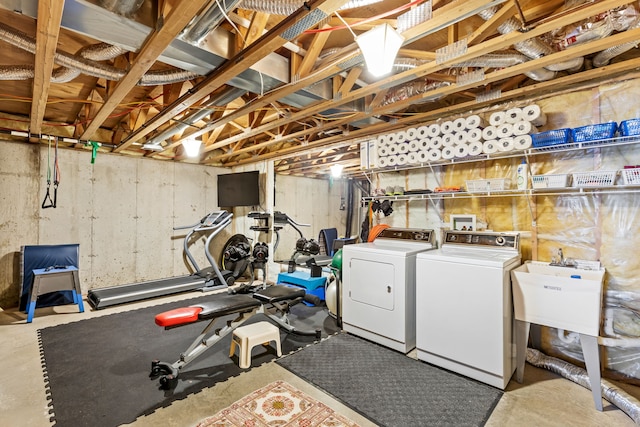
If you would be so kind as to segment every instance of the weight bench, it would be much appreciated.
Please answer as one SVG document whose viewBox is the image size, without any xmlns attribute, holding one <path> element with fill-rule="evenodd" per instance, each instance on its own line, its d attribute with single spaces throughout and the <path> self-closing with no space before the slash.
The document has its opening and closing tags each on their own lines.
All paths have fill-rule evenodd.
<svg viewBox="0 0 640 427">
<path fill-rule="evenodd" d="M 319 339 L 321 335 L 321 330 L 309 331 L 300 331 L 294 328 L 289 322 L 288 315 L 290 307 L 302 301 L 306 293 L 304 289 L 280 285 L 273 285 L 252 294 L 221 294 L 213 300 L 160 313 L 155 318 L 155 323 L 159 326 L 170 329 L 202 321 L 210 321 L 175 363 L 161 362 L 156 360 L 152 361 L 150 378 L 154 379 L 158 378 L 162 389 L 171 389 L 176 386 L 179 373 L 182 369 L 235 329 L 244 323 L 255 314 L 260 313 L 265 315 L 279 327 L 290 333 L 314 336 Z M 213 330 L 213 326 L 219 318 L 237 313 L 237 318 L 227 321 L 225 326 L 219 329 Z M 268 312 L 274 307 L 277 314 Z"/>
</svg>

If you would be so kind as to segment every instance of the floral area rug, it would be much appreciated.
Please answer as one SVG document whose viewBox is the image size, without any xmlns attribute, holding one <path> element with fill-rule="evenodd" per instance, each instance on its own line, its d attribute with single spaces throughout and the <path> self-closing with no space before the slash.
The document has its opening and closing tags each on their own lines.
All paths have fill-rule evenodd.
<svg viewBox="0 0 640 427">
<path fill-rule="evenodd" d="M 276 426 L 280 427 L 291 426 L 320 427 L 357 427 L 358 424 L 334 412 L 331 408 L 307 395 L 284 381 L 276 381 L 248 395 L 212 416 L 204 419 L 196 427 L 249 427 Z"/>
</svg>

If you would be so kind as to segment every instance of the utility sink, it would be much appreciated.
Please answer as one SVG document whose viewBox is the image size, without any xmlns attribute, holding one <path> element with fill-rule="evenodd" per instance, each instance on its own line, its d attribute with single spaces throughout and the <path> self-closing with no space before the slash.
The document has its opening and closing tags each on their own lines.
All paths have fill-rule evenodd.
<svg viewBox="0 0 640 427">
<path fill-rule="evenodd" d="M 514 306 L 516 320 L 548 326 L 597 337 L 600 331 L 601 309 L 605 268 L 599 268 L 595 270 L 558 266 L 538 261 L 528 261 L 519 267 L 511 271 Z"/>
</svg>

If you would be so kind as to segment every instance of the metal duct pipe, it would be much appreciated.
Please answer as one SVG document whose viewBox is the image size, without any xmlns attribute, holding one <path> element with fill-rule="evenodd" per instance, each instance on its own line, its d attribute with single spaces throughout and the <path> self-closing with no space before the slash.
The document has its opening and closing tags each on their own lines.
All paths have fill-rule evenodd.
<svg viewBox="0 0 640 427">
<path fill-rule="evenodd" d="M 590 390 L 591 386 L 586 370 L 559 359 L 548 356 L 534 349 L 528 347 L 526 361 L 534 366 L 549 370 L 566 378 Z M 637 424 L 640 424 L 640 401 L 606 380 L 602 380 L 600 385 L 603 398 L 610 402 L 623 411 Z"/>
<path fill-rule="evenodd" d="M 501 54 L 488 54 L 456 64 L 452 65 L 452 67 L 479 67 L 502 68 L 520 64 L 529 61 L 528 57 L 522 54 L 516 53 L 505 53 Z M 553 79 L 557 73 L 544 68 L 540 68 L 535 70 L 531 70 L 524 73 L 526 75 L 530 78 L 537 81 L 545 81 Z"/>
<path fill-rule="evenodd" d="M 285 16 L 291 14 L 304 5 L 304 0 L 243 0 L 240 6 L 243 9 L 260 12 Z M 351 0 L 338 10 L 357 8 L 380 2 L 381 0 Z"/>
<path fill-rule="evenodd" d="M 163 141 L 167 140 L 177 134 L 182 132 L 197 122 L 203 119 L 212 112 L 205 107 L 223 106 L 247 92 L 238 88 L 231 87 L 215 98 L 209 100 L 201 106 L 202 109 L 186 117 L 178 123 L 147 141 L 144 145 L 160 145 Z"/>
<path fill-rule="evenodd" d="M 100 6 L 114 13 L 125 16 L 131 16 L 140 9 L 145 0 L 100 0 L 99 3 Z"/>
<path fill-rule="evenodd" d="M 555 53 L 552 48 L 537 37 L 520 42 L 515 43 L 514 48 L 519 52 L 531 59 L 536 59 Z M 568 70 L 569 71 L 577 71 L 582 67 L 584 59 L 582 57 L 545 67 L 547 70 L 554 71 Z M 511 18 L 498 27 L 497 30 L 500 34 L 506 34 L 519 30 L 521 26 L 518 20 Z M 487 20 L 491 19 L 497 11 L 497 7 L 492 7 L 477 13 L 482 19 Z"/>
<path fill-rule="evenodd" d="M 450 86 L 449 82 L 434 81 L 428 80 L 418 80 L 406 84 L 389 92 L 381 103 L 381 106 L 383 106 L 402 101 L 418 95 L 423 94 L 441 87 Z M 430 97 L 426 97 L 415 103 L 433 102 L 443 97 L 445 95 L 437 95 Z"/>
<path fill-rule="evenodd" d="M 203 41 L 208 33 L 220 25 L 223 21 L 228 13 L 235 9 L 237 5 L 241 0 L 232 0 L 228 1 L 222 0 L 222 4 L 217 0 L 204 13 L 199 16 L 196 16 L 188 25 L 179 37 L 186 42 L 197 45 Z M 224 13 L 221 9 L 222 5 L 225 8 Z"/>
<path fill-rule="evenodd" d="M 56 52 L 54 55 L 54 62 L 64 67 L 80 70 L 80 72 L 94 77 L 117 81 L 121 80 L 126 75 L 126 71 L 112 66 L 62 52 Z M 144 75 L 138 84 L 142 86 L 149 85 L 157 85 L 177 82 L 195 78 L 198 74 L 181 70 L 176 71 L 151 71 Z M 0 39 L 33 54 L 36 52 L 36 44 L 34 39 L 22 32 L 6 25 L 0 22 Z"/>
<path fill-rule="evenodd" d="M 601 67 L 607 65 L 613 58 L 634 48 L 638 46 L 639 41 L 634 41 L 611 47 L 604 50 L 597 54 L 593 59 L 593 65 L 596 67 Z M 640 28 L 640 17 L 633 24 L 628 27 L 628 29 L 633 29 Z"/>
<path fill-rule="evenodd" d="M 83 58 L 95 61 L 101 61 L 113 59 L 126 52 L 124 49 L 105 43 L 98 43 L 98 44 L 87 46 L 81 49 L 77 54 L 79 56 Z M 54 83 L 65 83 L 71 81 L 80 75 L 81 71 L 75 68 L 59 67 L 53 71 L 51 81 Z"/>
</svg>

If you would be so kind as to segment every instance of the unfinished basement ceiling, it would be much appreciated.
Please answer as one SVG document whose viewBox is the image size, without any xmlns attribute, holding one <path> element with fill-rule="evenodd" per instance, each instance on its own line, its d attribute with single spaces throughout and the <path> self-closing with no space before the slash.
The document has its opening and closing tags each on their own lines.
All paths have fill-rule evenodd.
<svg viewBox="0 0 640 427">
<path fill-rule="evenodd" d="M 639 2 L 606 0 L 592 1 L 460 0 L 456 1 L 344 0 L 192 0 L 188 1 L 112 0 L 38 2 L 34 0 L 0 0 L 0 124 L 4 138 L 33 143 L 47 143 L 47 136 L 57 136 L 62 147 L 87 151 L 89 141 L 101 143 L 100 151 L 228 167 L 274 159 L 276 173 L 317 177 L 327 177 L 329 164 L 342 163 L 346 174 L 359 177 L 359 143 L 368 137 L 513 100 L 535 97 L 626 75 L 640 67 L 636 45 L 640 39 Z M 382 78 L 371 77 L 353 37 L 383 23 L 399 28 L 405 40 L 392 73 Z M 189 137 L 203 141 L 200 156 L 194 159 L 185 157 L 181 142 Z M 405 14 L 427 9 L 432 8 L 431 19 L 405 24 Z M 461 48 L 453 55 L 442 55 L 440 49 L 454 45 Z"/>
</svg>

